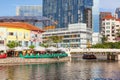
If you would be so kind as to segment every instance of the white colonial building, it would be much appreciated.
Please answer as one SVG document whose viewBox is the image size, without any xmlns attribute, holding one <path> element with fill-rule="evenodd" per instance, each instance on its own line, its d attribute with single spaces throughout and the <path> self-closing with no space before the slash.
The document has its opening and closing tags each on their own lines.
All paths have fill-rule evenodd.
<svg viewBox="0 0 120 80">
<path fill-rule="evenodd" d="M 117 19 L 111 15 L 108 15 L 107 17 L 106 15 L 102 21 L 102 27 L 101 34 L 107 37 L 107 42 L 116 42 L 120 40 L 118 37 L 118 35 L 117 35 L 120 31 L 120 19 Z"/>
<path fill-rule="evenodd" d="M 69 24 L 68 28 L 63 28 L 51 30 L 48 30 L 42 34 L 43 38 L 43 40 L 46 40 L 48 37 L 53 36 L 57 36 L 62 37 L 62 42 L 59 43 L 59 46 L 62 47 L 75 47 L 73 48 L 77 47 L 82 48 L 86 48 L 88 44 L 88 41 L 90 46 L 92 43 L 92 30 L 87 28 L 85 23 L 77 23 L 75 24 Z"/>
</svg>

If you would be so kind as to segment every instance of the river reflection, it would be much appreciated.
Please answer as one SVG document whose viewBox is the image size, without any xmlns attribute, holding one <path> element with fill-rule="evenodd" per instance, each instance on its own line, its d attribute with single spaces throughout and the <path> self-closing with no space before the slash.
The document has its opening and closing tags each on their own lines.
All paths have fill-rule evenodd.
<svg viewBox="0 0 120 80">
<path fill-rule="evenodd" d="M 118 61 L 110 61 L 94 60 L 83 60 L 75 58 L 73 58 L 71 62 L 52 63 L 44 64 L 38 64 L 16 65 L 12 65 L 6 66 L 1 65 L 0 68 L 0 80 L 120 80 L 120 62 Z"/>
</svg>

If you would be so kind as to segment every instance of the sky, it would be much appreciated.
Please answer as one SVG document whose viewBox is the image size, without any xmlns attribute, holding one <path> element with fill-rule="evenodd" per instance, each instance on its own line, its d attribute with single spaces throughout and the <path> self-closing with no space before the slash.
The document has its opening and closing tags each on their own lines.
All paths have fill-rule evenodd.
<svg viewBox="0 0 120 80">
<path fill-rule="evenodd" d="M 119 7 L 120 7 L 120 0 L 100 0 L 99 5 L 99 10 L 102 11 L 108 11 L 114 13 L 115 9 Z"/>
<path fill-rule="evenodd" d="M 0 0 L 0 16 L 15 16 L 16 14 L 16 8 L 17 6 L 26 5 L 42 5 L 42 0 Z"/>
<path fill-rule="evenodd" d="M 114 13 L 116 8 L 120 7 L 120 0 L 94 0 L 93 13 L 93 26 L 94 30 L 93 28 L 94 32 L 99 32 L 99 12 L 112 12 L 113 15 Z"/>
<path fill-rule="evenodd" d="M 0 16 L 12 16 L 16 15 L 16 8 L 17 6 L 26 5 L 42 5 L 42 0 L 1 0 L 0 3 Z M 94 4 L 95 8 L 94 6 L 94 10 L 98 10 L 99 7 L 99 11 L 107 11 L 114 12 L 115 8 L 120 7 L 120 0 L 94 0 L 95 3 Z M 99 12 L 97 11 L 93 11 L 97 13 Z"/>
</svg>

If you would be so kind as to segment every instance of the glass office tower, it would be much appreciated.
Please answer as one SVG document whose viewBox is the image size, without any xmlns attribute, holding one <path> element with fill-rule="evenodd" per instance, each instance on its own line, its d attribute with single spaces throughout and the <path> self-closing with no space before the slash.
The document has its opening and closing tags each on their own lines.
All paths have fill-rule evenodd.
<svg viewBox="0 0 120 80">
<path fill-rule="evenodd" d="M 119 18 L 120 20 L 120 7 L 118 9 L 117 7 L 115 11 L 116 15 L 116 18 Z"/>
<path fill-rule="evenodd" d="M 92 30 L 92 12 L 93 0 L 43 0 L 43 16 L 50 18 L 52 20 L 57 23 L 56 27 L 59 28 L 69 27 L 68 26 L 68 24 L 79 23 L 86 23 L 88 28 L 91 28 Z"/>
<path fill-rule="evenodd" d="M 47 21 L 43 21 L 41 22 L 42 17 L 41 16 L 42 16 L 42 6 L 39 5 L 24 5 L 24 6 L 19 6 L 16 8 L 16 14 L 17 16 L 14 17 L 11 17 L 13 20 L 17 18 L 20 19 L 20 21 L 24 21 L 24 22 L 27 22 L 36 26 L 40 27 L 40 28 L 43 28 L 43 26 L 46 26 L 46 23 L 47 25 L 50 25 L 50 24 L 48 24 L 48 22 Z M 17 20 L 17 21 L 19 21 Z M 17 17 L 18 16 L 18 17 Z M 45 17 L 44 17 L 45 18 Z"/>
<path fill-rule="evenodd" d="M 16 10 L 16 15 L 19 16 L 42 16 L 42 7 L 39 5 L 27 5 L 23 6 L 18 6 Z"/>
</svg>

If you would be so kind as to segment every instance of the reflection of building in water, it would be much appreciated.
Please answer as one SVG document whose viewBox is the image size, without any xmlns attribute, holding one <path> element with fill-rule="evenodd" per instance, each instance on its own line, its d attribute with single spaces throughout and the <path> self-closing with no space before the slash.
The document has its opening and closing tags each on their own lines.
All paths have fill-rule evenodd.
<svg viewBox="0 0 120 80">
<path fill-rule="evenodd" d="M 13 80 L 14 80 L 14 76 L 16 75 L 15 72 L 16 68 L 15 70 L 15 67 L 11 66 L 8 66 L 7 69 L 7 79 L 10 80 L 8 79 Z"/>
<path fill-rule="evenodd" d="M 0 68 L 0 80 L 5 80 L 8 78 L 7 75 L 8 77 L 7 70 L 6 68 L 8 67 L 1 65 Z"/>
<path fill-rule="evenodd" d="M 14 78 L 13 80 L 30 80 L 31 76 L 30 78 L 32 71 L 30 70 L 30 66 L 26 65 L 27 66 L 23 65 L 19 65 L 21 66 L 15 66 L 15 70 L 14 75 L 15 73 Z M 21 79 L 18 79 L 19 78 Z"/>
</svg>

